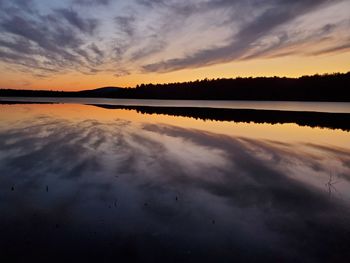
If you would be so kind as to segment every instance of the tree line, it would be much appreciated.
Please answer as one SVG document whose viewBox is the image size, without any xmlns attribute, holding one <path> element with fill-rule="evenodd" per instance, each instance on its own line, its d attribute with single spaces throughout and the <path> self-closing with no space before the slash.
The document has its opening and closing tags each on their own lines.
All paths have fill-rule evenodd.
<svg viewBox="0 0 350 263">
<path fill-rule="evenodd" d="M 350 101 L 350 72 L 346 73 L 338 73 L 321 75 L 305 76 L 298 78 L 274 77 L 241 78 L 229 79 L 207 79 L 188 82 L 160 84 L 142 84 L 132 88 L 126 88 L 108 87 L 92 90 L 88 90 L 76 92 L 50 91 L 0 89 L 0 96 L 47 97 L 87 97 L 110 98 L 149 99 L 172 99 L 195 100 L 253 100 L 306 101 Z"/>
</svg>

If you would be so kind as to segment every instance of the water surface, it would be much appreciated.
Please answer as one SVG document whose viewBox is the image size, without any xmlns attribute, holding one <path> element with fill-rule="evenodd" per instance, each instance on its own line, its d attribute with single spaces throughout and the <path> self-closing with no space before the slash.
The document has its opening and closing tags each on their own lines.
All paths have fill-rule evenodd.
<svg viewBox="0 0 350 263">
<path fill-rule="evenodd" d="M 96 98 L 58 98 L 52 97 L 48 98 L 42 97 L 0 97 L 0 102 L 12 101 L 29 102 L 43 102 L 64 103 L 83 104 L 106 105 L 140 106 L 159 107 L 195 107 L 200 108 L 233 109 L 245 109 L 268 110 L 291 111 L 302 111 L 338 113 L 350 113 L 350 102 L 307 102 L 285 101 L 233 101 L 197 100 L 155 100 L 149 99 L 145 100 L 139 99 L 118 99 Z"/>
<path fill-rule="evenodd" d="M 350 134 L 347 130 L 304 126 L 293 123 L 276 124 L 245 122 L 205 120 L 167 114 L 142 112 L 135 109 L 110 108 L 76 104 L 17 104 L 0 106 L 0 256 L 22 260 L 53 261 L 62 258 L 106 261 L 179 262 L 259 262 L 263 261 L 282 262 L 347 262 L 350 258 L 348 246 L 350 239 Z"/>
</svg>

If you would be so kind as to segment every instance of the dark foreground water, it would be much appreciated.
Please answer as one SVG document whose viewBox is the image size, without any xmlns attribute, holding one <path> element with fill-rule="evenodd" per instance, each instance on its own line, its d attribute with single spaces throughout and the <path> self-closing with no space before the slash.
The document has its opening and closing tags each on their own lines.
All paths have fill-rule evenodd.
<svg viewBox="0 0 350 263">
<path fill-rule="evenodd" d="M 283 114 L 274 122 L 249 114 L 243 118 L 238 112 L 231 112 L 230 118 L 223 119 L 219 112 L 204 113 L 164 110 L 81 105 L 75 104 L 14 104 L 0 106 L 0 257 L 3 262 L 21 261 L 50 262 L 64 260 L 60 262 L 130 262 L 350 262 L 350 136 L 346 121 L 349 116 L 342 114 L 335 125 L 324 125 L 331 116 L 311 117 L 298 125 L 294 115 Z"/>
</svg>

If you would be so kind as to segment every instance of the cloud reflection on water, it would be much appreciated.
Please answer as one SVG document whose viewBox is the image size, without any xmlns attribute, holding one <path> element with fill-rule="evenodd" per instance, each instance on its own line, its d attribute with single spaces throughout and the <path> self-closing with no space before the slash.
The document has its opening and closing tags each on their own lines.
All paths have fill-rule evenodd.
<svg viewBox="0 0 350 263">
<path fill-rule="evenodd" d="M 170 257 L 174 261 L 186 259 L 210 261 L 220 255 L 224 261 L 238 260 L 259 261 L 260 257 L 272 260 L 282 259 L 286 261 L 323 261 L 350 258 L 346 245 L 350 238 L 349 212 L 350 166 L 349 150 L 345 148 L 328 148 L 322 145 L 300 143 L 296 144 L 229 136 L 168 125 L 142 124 L 117 119 L 113 121 L 85 120 L 77 121 L 42 117 L 0 129 L 0 199 L 7 201 L 0 203 L 0 229 L 3 234 L 0 244 L 11 252 L 12 244 L 19 246 L 27 253 L 32 253 L 26 242 L 53 250 L 57 245 L 66 250 L 74 243 L 74 251 L 80 253 L 90 246 L 97 251 L 104 251 L 111 246 L 105 257 L 119 256 L 151 261 L 159 257 Z M 342 183 L 336 186 L 339 191 L 330 199 L 325 185 L 331 171 L 337 174 Z M 60 231 L 54 231 L 55 225 Z"/>
</svg>

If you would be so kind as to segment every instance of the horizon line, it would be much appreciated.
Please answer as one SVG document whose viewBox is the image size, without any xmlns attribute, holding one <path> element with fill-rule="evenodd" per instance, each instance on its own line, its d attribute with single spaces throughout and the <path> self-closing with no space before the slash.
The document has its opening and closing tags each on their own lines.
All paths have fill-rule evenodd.
<svg viewBox="0 0 350 263">
<path fill-rule="evenodd" d="M 31 91 L 55 92 L 60 92 L 73 93 L 85 91 L 91 91 L 99 89 L 107 88 L 130 89 L 135 89 L 140 86 L 157 85 L 164 85 L 179 84 L 197 82 L 209 81 L 222 80 L 227 80 L 250 79 L 256 79 L 263 78 L 270 79 L 268 78 L 289 79 L 293 79 L 295 80 L 307 77 L 325 76 L 340 75 L 345 75 L 350 74 L 350 70 L 345 72 L 320 73 L 301 75 L 297 77 L 280 76 L 276 75 L 272 76 L 250 76 L 244 77 L 240 76 L 229 78 L 222 77 L 214 78 L 205 78 L 187 81 L 178 82 L 158 83 L 151 83 L 153 82 L 146 83 L 142 83 L 132 87 L 107 86 L 103 86 L 97 87 L 91 89 L 73 90 L 71 91 L 47 89 L 24 89 L 8 88 L 0 87 L 0 90 Z"/>
</svg>

